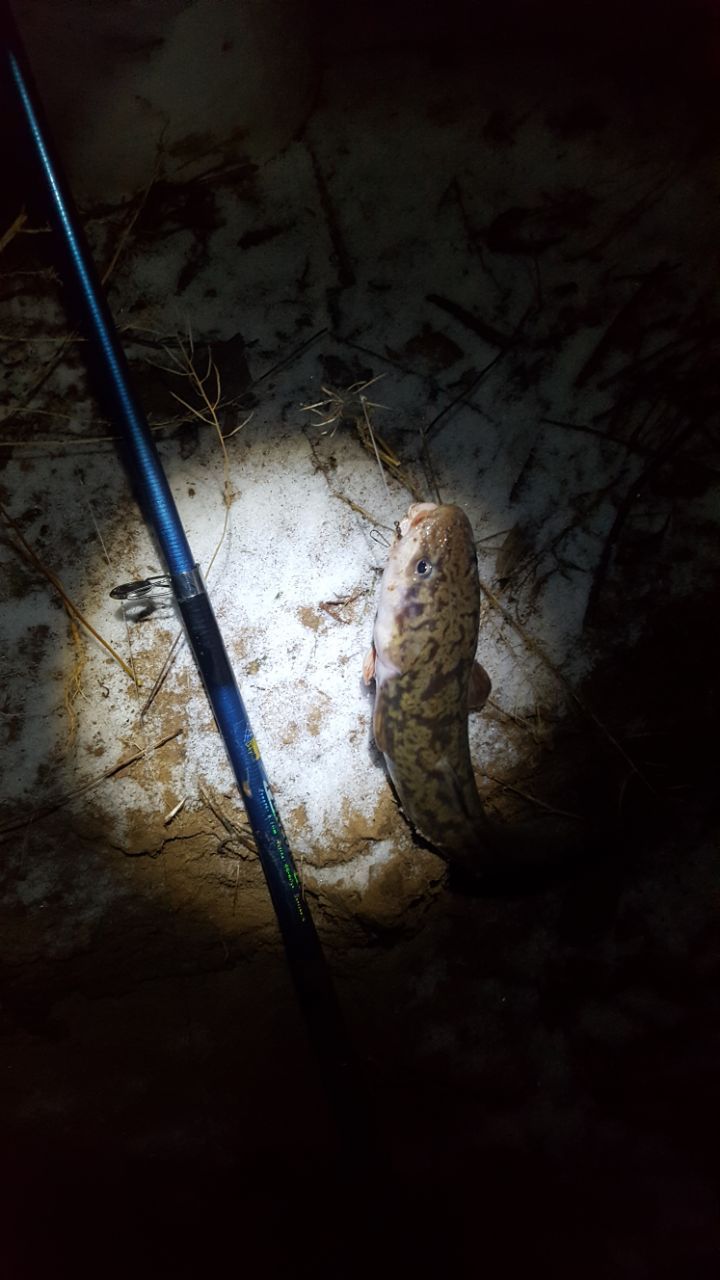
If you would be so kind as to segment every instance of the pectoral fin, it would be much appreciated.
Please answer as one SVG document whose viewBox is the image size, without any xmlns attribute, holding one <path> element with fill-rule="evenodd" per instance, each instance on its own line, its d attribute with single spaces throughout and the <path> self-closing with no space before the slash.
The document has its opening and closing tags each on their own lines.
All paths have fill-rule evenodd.
<svg viewBox="0 0 720 1280">
<path fill-rule="evenodd" d="M 492 687 L 490 678 L 481 664 L 475 662 L 471 671 L 468 693 L 468 711 L 478 711 L 483 707 L 491 691 Z"/>
<path fill-rule="evenodd" d="M 362 673 L 365 684 L 369 685 L 374 678 L 375 674 L 376 650 L 373 644 L 364 660 L 362 668 Z"/>
</svg>

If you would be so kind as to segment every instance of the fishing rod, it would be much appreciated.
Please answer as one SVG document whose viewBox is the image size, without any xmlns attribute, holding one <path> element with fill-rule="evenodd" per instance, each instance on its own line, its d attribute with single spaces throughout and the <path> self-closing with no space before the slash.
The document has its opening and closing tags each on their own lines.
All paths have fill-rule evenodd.
<svg viewBox="0 0 720 1280">
<path fill-rule="evenodd" d="M 0 85 L 8 91 L 18 119 L 19 135 L 32 157 L 32 177 L 39 188 L 61 258 L 63 282 L 70 288 L 87 339 L 88 363 L 108 412 L 120 435 L 135 494 L 167 568 L 169 583 L 249 820 L 281 934 L 291 975 L 336 1121 L 345 1129 L 355 1105 L 349 1084 L 354 1075 L 353 1060 L 334 987 L 253 732 L 198 565 L 193 556 L 143 410 L 133 388 L 127 360 L 97 274 L 77 210 L 53 146 L 27 58 L 7 0 L 0 0 Z"/>
</svg>

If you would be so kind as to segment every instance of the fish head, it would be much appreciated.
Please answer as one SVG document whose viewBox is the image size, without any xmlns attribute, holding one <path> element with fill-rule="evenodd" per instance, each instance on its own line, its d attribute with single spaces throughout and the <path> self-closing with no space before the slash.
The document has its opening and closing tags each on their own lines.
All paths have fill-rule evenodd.
<svg viewBox="0 0 720 1280">
<path fill-rule="evenodd" d="M 374 642 L 381 675 L 399 674 L 422 662 L 430 663 L 437 671 L 447 671 L 461 662 L 473 663 L 477 642 L 479 614 L 479 587 L 475 546 L 471 525 L 465 513 L 458 506 L 430 503 L 415 503 L 397 527 L 397 536 L 391 547 L 382 580 L 374 636 Z"/>
</svg>

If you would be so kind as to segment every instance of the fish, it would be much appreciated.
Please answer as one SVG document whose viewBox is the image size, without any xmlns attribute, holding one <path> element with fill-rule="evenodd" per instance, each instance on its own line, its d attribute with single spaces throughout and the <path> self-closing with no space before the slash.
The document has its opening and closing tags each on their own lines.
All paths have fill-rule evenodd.
<svg viewBox="0 0 720 1280">
<path fill-rule="evenodd" d="M 382 755 L 403 814 L 415 832 L 445 860 L 474 879 L 541 871 L 552 863 L 555 853 L 539 846 L 536 833 L 511 831 L 488 816 L 477 787 L 469 743 L 469 712 L 481 709 L 491 692 L 491 679 L 476 657 L 480 615 L 480 588 L 473 528 L 465 512 L 457 505 L 422 502 L 412 504 L 398 525 L 381 580 L 371 648 L 362 666 L 365 683 L 376 682 L 372 724 L 374 741 Z"/>
<path fill-rule="evenodd" d="M 480 611 L 480 591 L 474 535 L 469 519 L 460 506 L 425 502 L 412 504 L 398 527 L 381 580 L 372 646 L 362 667 L 365 684 L 376 683 L 372 731 L 406 819 L 419 835 L 448 860 L 474 864 L 483 853 L 494 854 L 497 839 L 478 792 L 469 746 L 468 721 L 469 711 L 482 708 L 491 690 L 490 676 L 476 659 Z"/>
</svg>

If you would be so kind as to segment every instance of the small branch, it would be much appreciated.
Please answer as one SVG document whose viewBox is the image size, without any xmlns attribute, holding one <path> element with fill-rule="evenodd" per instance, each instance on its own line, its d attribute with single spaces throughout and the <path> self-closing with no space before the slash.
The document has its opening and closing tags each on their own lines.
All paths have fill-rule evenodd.
<svg viewBox="0 0 720 1280">
<path fill-rule="evenodd" d="M 567 678 L 545 653 L 541 646 L 509 612 L 488 585 L 481 578 L 480 583 L 481 591 L 506 624 L 520 636 L 526 646 L 543 664 L 550 671 L 569 697 L 586 717 L 592 721 L 637 777 L 638 776 L 650 792 L 654 793 L 654 789 L 641 770 L 609 728 L 574 688 Z"/>
<path fill-rule="evenodd" d="M 248 823 L 246 827 L 241 826 L 225 814 L 218 803 L 212 797 L 205 787 L 200 785 L 200 796 L 204 804 L 208 807 L 227 834 L 229 840 L 222 841 L 218 849 L 219 853 L 225 844 L 230 841 L 235 842 L 252 854 L 257 854 L 257 846 Z"/>
<path fill-rule="evenodd" d="M 533 795 L 483 770 L 483 775 L 500 788 L 505 791 L 511 792 L 534 806 L 554 815 L 567 818 L 579 822 L 584 822 L 582 815 L 556 807 L 545 802 Z"/>
<path fill-rule="evenodd" d="M 0 238 L 0 253 L 2 253 L 7 246 L 23 228 L 27 220 L 27 215 L 24 208 L 16 217 Z"/>
<path fill-rule="evenodd" d="M 53 586 L 61 598 L 66 609 L 98 642 L 109 654 L 131 680 L 135 682 L 134 673 L 125 661 L 84 616 L 68 595 L 59 579 L 40 559 L 24 537 L 17 523 L 0 502 L 0 514 L 6 523 L 14 532 L 22 547 L 22 553 L 16 546 L 14 549 L 25 556 L 30 562 Z"/>
<path fill-rule="evenodd" d="M 667 442 L 657 450 L 640 475 L 635 478 L 618 505 L 615 517 L 606 539 L 596 568 L 585 611 L 585 621 L 590 621 L 596 608 L 600 593 L 609 572 L 613 551 L 634 504 L 648 482 L 659 468 L 669 461 L 682 445 L 686 443 L 698 429 L 701 424 L 697 422 L 692 422 L 673 434 Z"/>
<path fill-rule="evenodd" d="M 504 350 L 512 345 L 516 340 L 517 335 L 506 335 L 501 333 L 471 311 L 452 300 L 436 294 L 427 294 L 426 300 L 444 311 L 478 336 L 489 345 L 498 347 Z"/>
<path fill-rule="evenodd" d="M 0 826 L 0 835 L 6 835 L 18 830 L 25 829 L 55 812 L 77 798 L 102 785 L 102 783 L 149 756 L 180 735 L 184 730 L 183 725 L 178 725 L 149 748 L 138 749 L 98 775 L 78 787 L 47 803 L 28 818 L 12 821 Z"/>
</svg>

